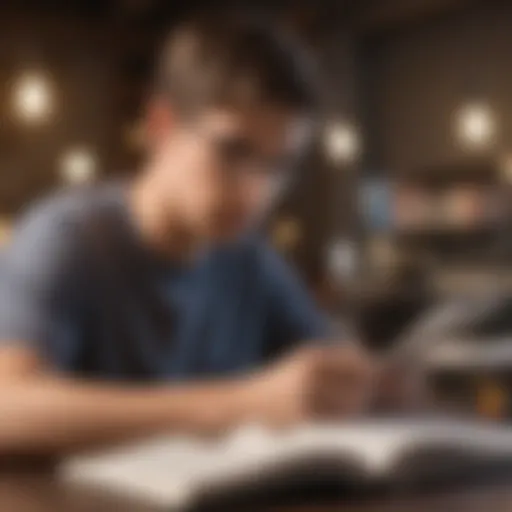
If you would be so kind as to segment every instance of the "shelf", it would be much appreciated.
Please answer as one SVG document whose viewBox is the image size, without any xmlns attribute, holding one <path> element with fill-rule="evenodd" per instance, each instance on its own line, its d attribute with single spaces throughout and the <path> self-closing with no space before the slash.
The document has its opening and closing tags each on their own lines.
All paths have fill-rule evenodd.
<svg viewBox="0 0 512 512">
<path fill-rule="evenodd" d="M 399 238 L 447 238 L 445 237 L 456 238 L 479 237 L 487 235 L 493 235 L 500 232 L 501 226 L 494 224 L 482 224 L 474 226 L 457 226 L 453 225 L 424 227 L 420 228 L 400 229 L 395 229 L 392 233 Z"/>
<path fill-rule="evenodd" d="M 493 158 L 472 158 L 471 160 L 459 161 L 446 164 L 426 166 L 406 172 L 398 173 L 396 176 L 397 181 L 409 185 L 420 185 L 431 188 L 441 188 L 448 187 L 458 184 L 492 185 L 500 181 L 500 166 Z"/>
</svg>

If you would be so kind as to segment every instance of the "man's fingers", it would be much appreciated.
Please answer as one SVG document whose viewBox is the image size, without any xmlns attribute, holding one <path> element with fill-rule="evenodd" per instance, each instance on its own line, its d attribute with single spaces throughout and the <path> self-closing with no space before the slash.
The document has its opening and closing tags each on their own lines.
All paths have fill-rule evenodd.
<svg viewBox="0 0 512 512">
<path fill-rule="evenodd" d="M 374 362 L 361 351 L 352 349 L 340 349 L 336 350 L 329 350 L 324 353 L 322 357 L 317 363 L 317 371 L 320 377 L 330 381 L 340 382 L 347 384 L 351 383 L 356 384 L 373 380 L 376 370 Z"/>
<path fill-rule="evenodd" d="M 367 389 L 359 388 L 354 388 L 349 390 L 341 389 L 326 388 L 315 396 L 314 402 L 310 406 L 310 410 L 315 418 L 337 418 L 358 415 L 366 411 L 368 407 L 371 403 L 373 394 Z"/>
<path fill-rule="evenodd" d="M 358 347 L 341 347 L 326 347 L 315 352 L 314 372 L 309 395 L 309 407 L 315 417 L 326 418 L 340 417 L 359 413 L 366 409 L 371 402 L 374 391 L 375 369 L 370 359 Z"/>
</svg>

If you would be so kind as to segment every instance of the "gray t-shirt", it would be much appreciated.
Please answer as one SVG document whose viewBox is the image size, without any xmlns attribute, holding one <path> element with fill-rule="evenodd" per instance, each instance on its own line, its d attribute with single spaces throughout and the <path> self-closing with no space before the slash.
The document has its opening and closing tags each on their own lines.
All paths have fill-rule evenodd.
<svg viewBox="0 0 512 512">
<path fill-rule="evenodd" d="M 109 185 L 66 191 L 35 206 L 20 221 L 11 243 L 2 255 L 0 290 L 0 344 L 19 343 L 31 345 L 56 369 L 85 377 L 134 380 L 181 379 L 243 371 L 281 353 L 298 342 L 325 335 L 325 319 L 318 313 L 295 276 L 279 257 L 259 239 L 247 237 L 227 246 L 212 249 L 187 266 L 160 259 L 143 244 L 130 216 L 123 185 Z"/>
</svg>

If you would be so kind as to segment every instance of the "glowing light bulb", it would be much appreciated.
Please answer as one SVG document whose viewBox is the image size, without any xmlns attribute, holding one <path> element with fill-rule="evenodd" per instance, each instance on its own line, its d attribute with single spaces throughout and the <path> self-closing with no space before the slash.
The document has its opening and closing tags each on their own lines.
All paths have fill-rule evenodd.
<svg viewBox="0 0 512 512">
<path fill-rule="evenodd" d="M 467 147 L 472 148 L 487 146 L 493 142 L 496 130 L 496 122 L 492 110 L 487 104 L 475 103 L 464 106 L 457 114 L 456 123 L 457 136 L 460 142 Z"/>
<path fill-rule="evenodd" d="M 337 164 L 344 163 L 352 163 L 358 158 L 361 148 L 361 144 L 359 134 L 353 126 L 347 123 L 333 123 L 327 127 L 324 140 L 326 152 L 330 160 Z"/>
<path fill-rule="evenodd" d="M 89 182 L 93 180 L 97 172 L 97 167 L 98 165 L 96 157 L 90 150 L 83 148 L 73 148 L 68 151 L 62 156 L 60 164 L 61 171 L 61 175 L 65 182 L 72 184 L 80 184 Z"/>
<path fill-rule="evenodd" d="M 338 281 L 342 281 L 351 278 L 354 274 L 356 270 L 357 258 L 357 253 L 355 245 L 352 241 L 341 239 L 333 242 L 328 249 L 327 260 L 327 265 L 331 276 Z"/>
<path fill-rule="evenodd" d="M 49 81 L 43 74 L 28 73 L 21 76 L 15 81 L 13 91 L 13 103 L 14 109 L 18 117 L 26 122 L 33 123 L 38 123 L 48 120 L 52 115 L 54 108 L 54 97 L 51 85 Z"/>
</svg>

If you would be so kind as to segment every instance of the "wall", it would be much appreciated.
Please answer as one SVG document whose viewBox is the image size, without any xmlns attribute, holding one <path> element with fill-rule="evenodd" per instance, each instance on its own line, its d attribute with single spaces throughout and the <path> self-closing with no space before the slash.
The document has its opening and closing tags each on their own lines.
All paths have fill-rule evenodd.
<svg viewBox="0 0 512 512">
<path fill-rule="evenodd" d="M 512 2 L 489 2 L 449 17 L 417 26 L 376 39 L 365 41 L 363 56 L 366 69 L 366 120 L 370 158 L 368 164 L 376 170 L 404 170 L 461 159 L 463 152 L 453 140 L 452 118 L 454 111 L 463 103 L 474 98 L 488 100 L 497 113 L 499 121 L 499 137 L 495 146 L 488 151 L 494 155 L 512 149 L 512 63 L 510 51 L 512 47 Z"/>
<path fill-rule="evenodd" d="M 330 165 L 325 156 L 320 133 L 316 149 L 303 164 L 296 181 L 280 209 L 280 215 L 289 215 L 297 217 L 301 225 L 303 233 L 302 241 L 294 252 L 293 258 L 309 280 L 317 281 L 325 266 L 325 258 L 329 242 L 335 237 L 352 232 L 355 210 L 353 188 L 353 181 L 356 177 L 355 170 L 338 168 Z M 334 121 L 338 120 L 357 123 L 358 115 L 357 86 L 357 67 L 355 45 L 355 39 L 351 31 L 343 29 L 325 35 L 317 44 L 314 51 L 321 77 L 321 81 L 324 85 L 322 102 L 326 118 Z"/>
<path fill-rule="evenodd" d="M 105 156 L 110 146 L 115 123 L 114 109 L 116 98 L 113 88 L 113 67 L 101 33 L 95 27 L 76 20 L 46 16 L 35 20 L 33 16 L 21 20 L 18 15 L 3 21 L 0 15 L 0 214 L 15 214 L 28 203 L 60 184 L 59 169 L 59 159 L 64 151 L 77 146 L 89 147 L 98 152 L 102 170 L 108 167 Z M 51 119 L 40 124 L 24 123 L 13 114 L 12 103 L 13 81 L 19 74 L 24 72 L 44 73 L 49 76 L 54 93 L 55 112 Z"/>
</svg>

